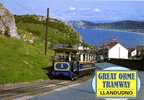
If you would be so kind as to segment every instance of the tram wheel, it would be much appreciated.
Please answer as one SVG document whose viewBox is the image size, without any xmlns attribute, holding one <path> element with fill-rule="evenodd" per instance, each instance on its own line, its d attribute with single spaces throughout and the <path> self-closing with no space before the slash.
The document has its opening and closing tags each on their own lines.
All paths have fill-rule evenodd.
<svg viewBox="0 0 144 100">
<path fill-rule="evenodd" d="M 74 81 L 76 79 L 73 77 L 72 76 L 71 81 Z"/>
<path fill-rule="evenodd" d="M 72 82 L 73 81 L 77 79 L 79 77 L 75 76 L 72 76 L 74 77 L 71 77 Z"/>
</svg>

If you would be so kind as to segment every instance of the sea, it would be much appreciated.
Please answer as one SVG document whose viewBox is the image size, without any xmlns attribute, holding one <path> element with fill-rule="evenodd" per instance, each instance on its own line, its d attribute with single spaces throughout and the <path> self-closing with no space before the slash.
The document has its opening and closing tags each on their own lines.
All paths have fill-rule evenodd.
<svg viewBox="0 0 144 100">
<path fill-rule="evenodd" d="M 114 39 L 115 39 L 120 43 L 126 47 L 129 48 L 134 48 L 140 45 L 144 45 L 144 33 L 129 32 L 115 31 L 111 30 L 95 29 L 86 29 L 76 28 L 76 31 L 79 32 L 81 37 L 85 42 L 94 46 L 97 46 L 98 47 L 104 44 L 105 43 L 107 43 Z"/>
</svg>

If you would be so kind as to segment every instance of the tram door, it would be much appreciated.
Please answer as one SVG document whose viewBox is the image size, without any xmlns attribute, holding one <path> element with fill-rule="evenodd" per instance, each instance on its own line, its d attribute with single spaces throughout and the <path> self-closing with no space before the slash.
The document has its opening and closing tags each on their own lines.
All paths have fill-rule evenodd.
<svg viewBox="0 0 144 100">
<path fill-rule="evenodd" d="M 72 65 L 71 66 L 72 72 L 77 73 L 78 73 L 79 67 L 79 59 L 77 55 L 75 54 L 71 54 L 71 61 Z"/>
</svg>

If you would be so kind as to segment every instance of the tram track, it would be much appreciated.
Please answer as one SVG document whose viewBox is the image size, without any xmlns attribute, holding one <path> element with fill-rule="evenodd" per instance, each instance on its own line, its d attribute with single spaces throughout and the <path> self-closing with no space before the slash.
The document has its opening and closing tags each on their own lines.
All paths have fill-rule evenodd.
<svg viewBox="0 0 144 100">
<path fill-rule="evenodd" d="M 71 85 L 84 82 L 89 79 L 89 76 L 86 76 L 82 77 L 74 81 L 66 80 L 54 80 L 46 81 L 38 83 L 29 84 L 22 86 L 16 87 L 12 87 L 7 89 L 3 88 L 5 89 L 0 88 L 0 100 L 16 100 L 14 99 L 19 98 L 27 96 L 33 96 L 45 93 L 51 92 L 56 89 L 59 88 L 60 88 Z"/>
</svg>

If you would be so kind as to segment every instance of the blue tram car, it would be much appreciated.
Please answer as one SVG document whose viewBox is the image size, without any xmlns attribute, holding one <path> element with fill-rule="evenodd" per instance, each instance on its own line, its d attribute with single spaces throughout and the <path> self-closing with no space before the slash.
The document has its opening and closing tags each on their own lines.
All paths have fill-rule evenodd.
<svg viewBox="0 0 144 100">
<path fill-rule="evenodd" d="M 52 70 L 48 73 L 50 78 L 68 78 L 72 80 L 74 80 L 79 77 L 81 76 L 89 73 L 95 69 L 95 65 L 93 63 L 89 63 L 85 64 L 79 62 L 80 58 L 80 53 L 79 55 L 78 50 L 71 48 L 58 48 L 53 50 L 55 50 L 55 55 L 53 61 L 53 66 Z"/>
</svg>

